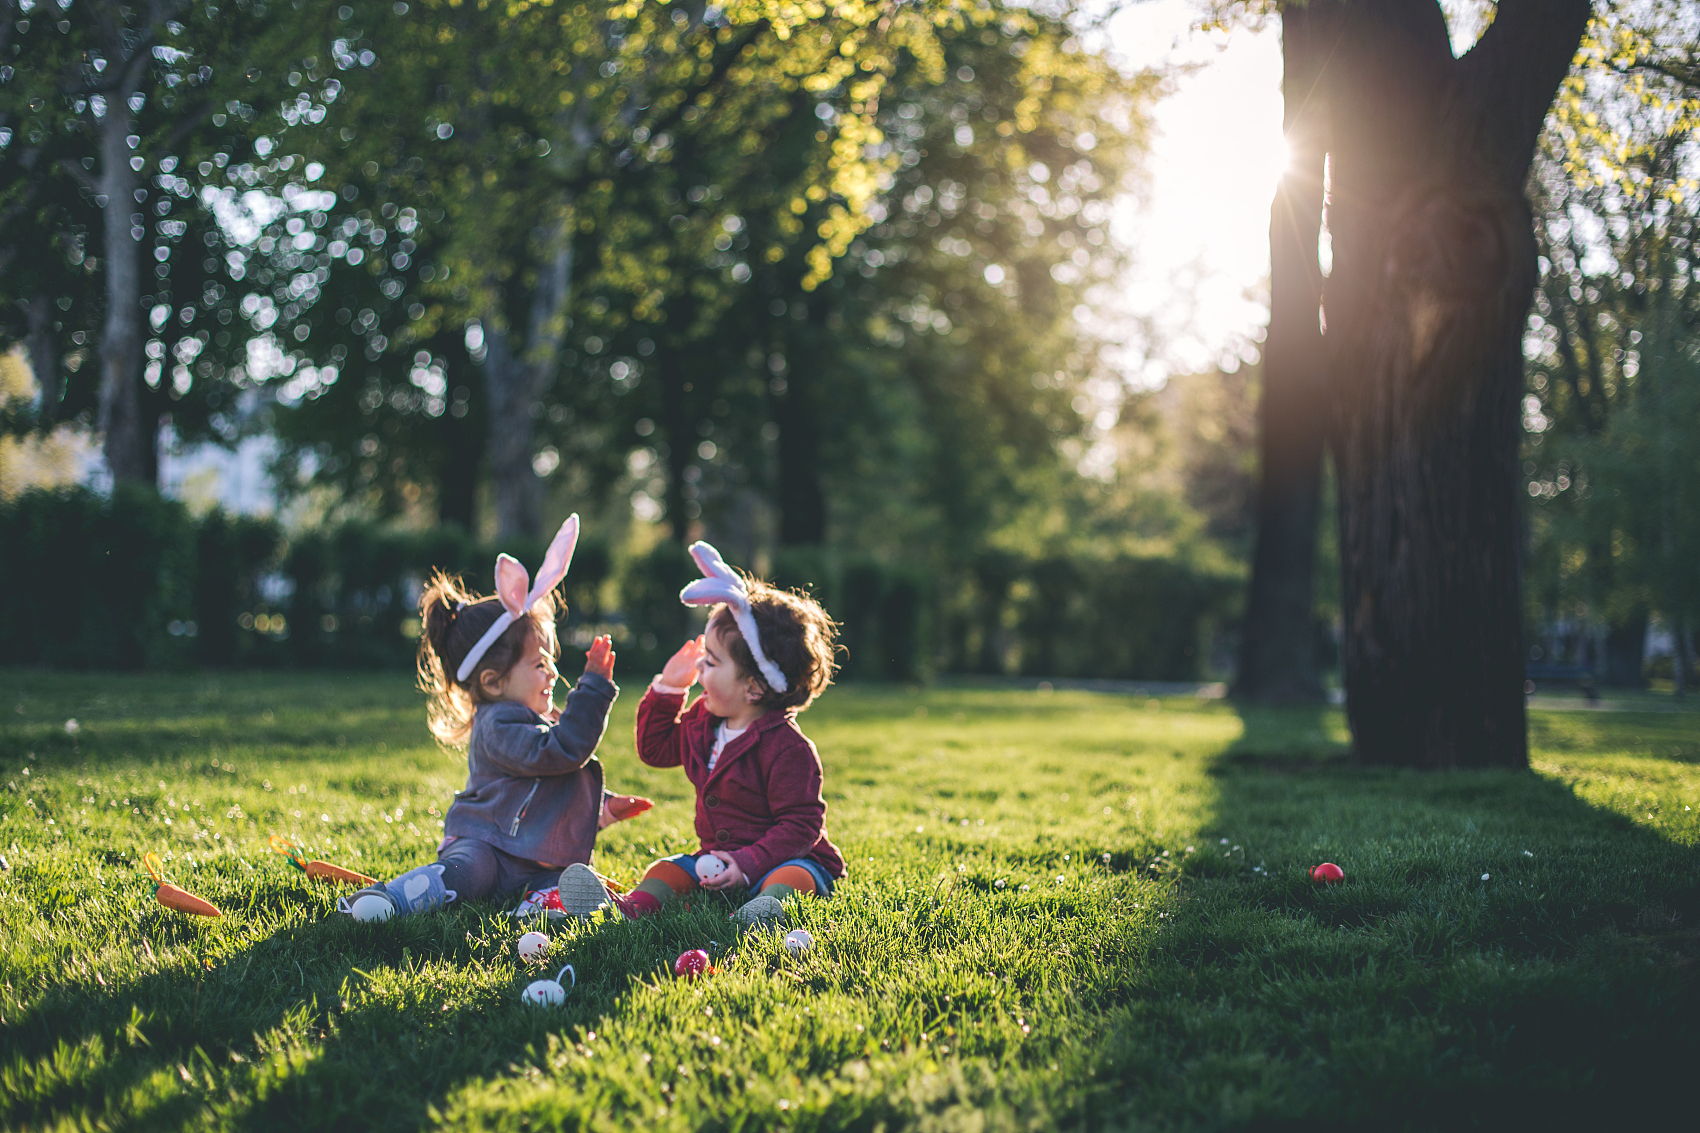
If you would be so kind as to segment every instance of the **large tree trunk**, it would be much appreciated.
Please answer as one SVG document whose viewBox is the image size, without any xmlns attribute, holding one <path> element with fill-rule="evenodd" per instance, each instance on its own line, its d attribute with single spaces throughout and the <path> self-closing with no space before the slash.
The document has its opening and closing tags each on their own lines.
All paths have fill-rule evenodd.
<svg viewBox="0 0 1700 1133">
<path fill-rule="evenodd" d="M 517 347 L 504 313 L 497 312 L 483 320 L 487 353 L 482 366 L 486 389 L 487 441 L 499 538 L 519 537 L 541 537 L 543 484 L 534 469 L 535 424 L 542 411 L 541 398 L 554 376 L 567 327 L 566 309 L 573 267 L 569 202 L 563 204 L 561 213 L 542 235 L 544 255 L 529 301 L 527 336 Z"/>
<path fill-rule="evenodd" d="M 1336 261 L 1325 301 L 1334 352 L 1345 637 L 1343 663 L 1351 728 L 1360 759 L 1416 767 L 1527 766 L 1519 563 L 1517 407 L 1523 379 L 1521 340 L 1535 274 L 1535 247 L 1522 187 L 1547 108 L 1589 17 L 1587 0 L 1505 0 L 1481 42 L 1461 60 L 1453 59 L 1444 18 L 1434 0 L 1348 3 L 1335 83 L 1331 219 Z"/>
<path fill-rule="evenodd" d="M 827 540 L 827 501 L 821 473 L 821 423 L 825 361 L 819 344 L 824 339 L 829 300 L 824 287 L 807 297 L 808 318 L 800 324 L 783 315 L 779 338 L 785 345 L 786 368 L 777 378 L 784 383 L 771 398 L 773 419 L 779 428 L 776 496 L 779 513 L 779 543 L 783 546 L 822 546 Z"/>
<path fill-rule="evenodd" d="M 1320 88 L 1323 67 L 1333 45 L 1336 8 L 1316 4 L 1285 9 L 1282 16 L 1284 129 L 1290 155 L 1288 168 L 1277 188 L 1271 215 L 1271 312 L 1264 352 L 1259 428 L 1260 477 L 1256 505 L 1256 542 L 1234 694 L 1237 699 L 1274 703 L 1319 702 L 1322 692 L 1317 672 L 1313 607 L 1322 453 L 1327 418 L 1322 337 L 1318 318 L 1322 292 L 1318 245 L 1323 207 L 1327 104 Z"/>
<path fill-rule="evenodd" d="M 140 237 L 133 234 L 133 214 L 139 207 L 135 195 L 143 179 L 129 164 L 134 152 L 126 139 L 135 131 L 126 100 L 132 90 L 126 85 L 109 98 L 107 113 L 99 122 L 101 161 L 99 196 L 103 220 L 106 313 L 100 353 L 101 368 L 98 426 L 104 436 L 103 451 L 114 480 L 156 483 L 158 420 L 149 420 L 143 404 L 141 377 L 144 336 L 140 297 L 142 262 Z"/>
</svg>

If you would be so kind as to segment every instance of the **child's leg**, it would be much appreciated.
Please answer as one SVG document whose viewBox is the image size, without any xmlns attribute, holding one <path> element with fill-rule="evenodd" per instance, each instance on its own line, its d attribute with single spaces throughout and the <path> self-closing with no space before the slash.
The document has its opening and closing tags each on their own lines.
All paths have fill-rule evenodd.
<svg viewBox="0 0 1700 1133">
<path fill-rule="evenodd" d="M 758 894 L 743 905 L 735 915 L 746 927 L 776 924 L 784 920 L 783 898 L 797 894 L 831 896 L 832 879 L 825 869 L 811 859 L 791 859 L 773 868 L 753 886 Z"/>
<path fill-rule="evenodd" d="M 621 904 L 627 916 L 645 916 L 659 911 L 663 903 L 689 893 L 698 886 L 695 870 L 696 855 L 684 854 L 654 862 L 636 887 L 622 899 Z"/>
<path fill-rule="evenodd" d="M 491 897 L 500 891 L 501 858 L 508 857 L 494 846 L 470 837 L 460 837 L 439 852 L 437 864 L 443 867 L 443 883 L 446 889 L 454 891 L 458 900 L 477 900 Z"/>
</svg>

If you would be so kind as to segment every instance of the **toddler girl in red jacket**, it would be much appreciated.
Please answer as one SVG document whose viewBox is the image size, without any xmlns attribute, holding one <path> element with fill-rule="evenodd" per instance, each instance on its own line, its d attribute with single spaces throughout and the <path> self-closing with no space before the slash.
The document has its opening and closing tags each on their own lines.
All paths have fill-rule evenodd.
<svg viewBox="0 0 1700 1133">
<path fill-rule="evenodd" d="M 696 828 L 701 850 L 654 862 L 634 890 L 618 902 L 629 916 L 647 915 L 696 888 L 754 895 L 736 914 L 746 926 L 783 920 L 782 898 L 795 894 L 830 895 L 835 880 L 845 876 L 844 858 L 826 835 L 822 761 L 795 719 L 830 682 L 834 667 L 834 623 L 818 603 L 806 595 L 783 591 L 731 570 L 709 544 L 698 542 L 690 550 L 705 576 L 681 592 L 686 604 L 715 606 L 705 633 L 681 646 L 646 692 L 637 710 L 636 745 L 640 760 L 653 767 L 681 766 L 696 790 Z M 693 684 L 701 684 L 702 694 L 687 706 L 685 697 Z"/>
</svg>

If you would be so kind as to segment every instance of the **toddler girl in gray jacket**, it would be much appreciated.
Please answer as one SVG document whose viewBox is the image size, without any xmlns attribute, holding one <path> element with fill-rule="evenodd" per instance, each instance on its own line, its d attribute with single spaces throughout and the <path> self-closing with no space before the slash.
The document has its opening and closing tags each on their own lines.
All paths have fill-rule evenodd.
<svg viewBox="0 0 1700 1133">
<path fill-rule="evenodd" d="M 359 892 L 342 906 L 358 920 L 376 920 L 435 909 L 450 901 L 487 898 L 503 892 L 538 890 L 554 886 L 567 865 L 587 872 L 598 826 L 648 810 L 648 800 L 604 795 L 602 765 L 593 757 L 618 690 L 611 679 L 615 656 L 608 636 L 597 637 L 589 649 L 583 676 L 558 710 L 551 697 L 557 680 L 554 587 L 566 573 L 579 528 L 576 514 L 561 527 L 532 586 L 522 565 L 505 554 L 497 558 L 497 595 L 483 598 L 464 589 L 460 579 L 436 573 L 419 602 L 423 627 L 418 664 L 419 684 L 428 697 L 428 727 L 441 744 L 467 748 L 468 780 L 448 809 L 436 861 Z"/>
</svg>

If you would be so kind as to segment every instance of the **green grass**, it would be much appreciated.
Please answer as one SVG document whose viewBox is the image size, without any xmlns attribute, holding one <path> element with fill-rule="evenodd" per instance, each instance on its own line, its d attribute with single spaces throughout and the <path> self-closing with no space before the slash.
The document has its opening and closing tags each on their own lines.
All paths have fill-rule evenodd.
<svg viewBox="0 0 1700 1133">
<path fill-rule="evenodd" d="M 836 896 L 795 910 L 819 944 L 792 958 L 771 934 L 737 939 L 717 897 L 645 922 L 555 926 L 552 968 L 573 962 L 581 982 L 561 1009 L 524 1006 L 515 925 L 495 903 L 372 926 L 333 915 L 334 891 L 309 883 L 266 848 L 268 833 L 289 833 L 329 859 L 386 876 L 427 859 L 465 765 L 427 743 L 419 699 L 400 676 L 72 676 L 8 671 L 0 707 L 0 1085 L 0 1128 L 479 1128 L 812 1129 L 1625 1127 L 1679 1104 L 1699 1041 L 1700 717 L 1670 713 L 1535 713 L 1536 773 L 1416 776 L 1351 766 L 1338 713 L 1239 713 L 1224 703 L 982 689 L 835 689 L 803 719 L 826 761 L 830 829 L 852 869 Z M 603 836 L 598 866 L 629 880 L 654 856 L 693 848 L 687 783 L 635 763 L 628 689 L 602 751 L 612 784 L 656 797 L 658 809 Z M 155 905 L 137 862 L 151 848 L 180 882 L 226 910 L 216 922 L 189 918 Z M 692 984 L 669 977 L 674 955 L 713 942 L 720 973 Z M 1347 883 L 1322 890 L 1305 873 L 1322 859 L 1343 865 Z"/>
</svg>

